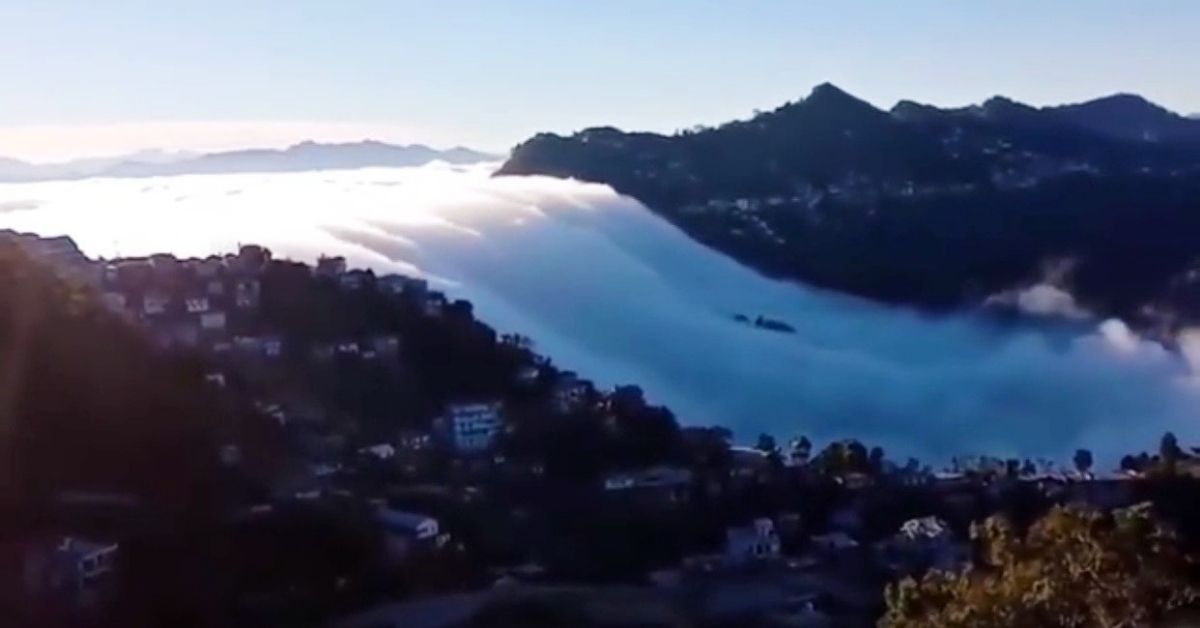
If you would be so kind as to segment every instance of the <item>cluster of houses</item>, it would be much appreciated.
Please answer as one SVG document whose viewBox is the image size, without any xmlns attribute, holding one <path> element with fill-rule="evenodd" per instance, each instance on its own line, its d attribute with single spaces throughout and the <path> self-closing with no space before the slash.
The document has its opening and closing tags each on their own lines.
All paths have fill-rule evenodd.
<svg viewBox="0 0 1200 628">
<path fill-rule="evenodd" d="M 261 273 L 271 260 L 270 251 L 255 245 L 245 245 L 236 255 L 180 260 L 169 254 L 158 254 L 143 258 L 122 259 L 103 263 L 100 284 L 105 302 L 114 312 L 145 324 L 163 349 L 199 349 L 215 355 L 230 354 L 246 357 L 279 358 L 285 353 L 284 339 L 277 333 L 258 325 L 256 314 L 262 299 Z M 382 335 L 368 338 L 352 338 L 312 346 L 312 356 L 317 359 L 330 358 L 337 354 L 354 354 L 369 358 L 399 351 L 399 337 Z M 389 293 L 411 295 L 422 300 L 427 312 L 438 316 L 445 301 L 444 294 L 429 291 L 423 280 L 389 275 L 378 280 L 378 289 Z M 365 285 L 366 271 L 346 271 L 344 258 L 321 258 L 314 273 L 335 281 L 344 289 L 362 289 Z"/>
<path fill-rule="evenodd" d="M 832 478 L 842 497 L 816 520 L 799 511 L 784 511 L 728 527 L 720 551 L 684 557 L 677 567 L 655 571 L 650 582 L 670 590 L 704 590 L 711 598 L 740 600 L 726 611 L 766 613 L 782 612 L 797 595 L 832 596 L 843 608 L 857 604 L 865 616 L 879 600 L 877 586 L 873 593 L 855 583 L 887 581 L 931 570 L 956 571 L 971 563 L 974 548 L 965 531 L 965 524 L 994 509 L 1018 491 L 1049 503 L 1079 503 L 1105 510 L 1129 506 L 1138 501 L 1135 478 L 1124 475 L 1103 477 L 1057 470 L 1049 459 L 1030 463 L 1024 474 L 1006 475 L 1006 461 L 986 456 L 959 456 L 948 470 L 935 472 L 912 464 L 902 468 L 886 462 L 875 474 L 849 470 Z M 763 451 L 735 446 L 730 453 L 729 476 L 717 487 L 688 467 L 661 466 L 607 475 L 602 486 L 612 499 L 641 508 L 671 508 L 686 513 L 689 501 L 700 495 L 767 485 L 783 476 L 799 482 L 827 482 L 826 472 L 801 453 L 773 462 Z M 920 492 L 928 510 L 923 515 L 905 520 L 886 535 L 867 525 L 897 490 Z M 749 578 L 759 583 L 768 591 L 780 586 L 780 595 L 743 596 L 735 592 Z M 806 612 L 817 613 L 827 604 L 817 602 Z"/>
<path fill-rule="evenodd" d="M 258 313 L 263 297 L 262 274 L 272 260 L 270 250 L 254 245 L 241 246 L 236 254 L 184 260 L 169 254 L 111 260 L 90 260 L 69 237 L 42 238 L 36 235 L 2 231 L 0 242 L 11 242 L 71 280 L 93 287 L 108 310 L 144 330 L 160 350 L 205 355 L 210 369 L 205 378 L 217 394 L 226 390 L 232 374 L 243 375 L 291 356 L 317 364 L 347 359 L 393 363 L 401 353 L 402 339 L 396 333 L 380 333 L 291 348 L 283 334 L 262 324 Z M 118 555 L 118 544 L 71 535 L 28 544 L 26 580 L 30 591 L 38 595 L 67 594 L 76 602 L 97 591 L 112 570 Z M 398 434 L 396 440 L 359 447 L 352 455 L 384 460 L 393 458 L 398 450 L 427 449 L 436 438 L 464 456 L 488 451 L 505 428 L 503 404 L 496 400 L 449 403 L 430 431 L 415 430 Z M 447 303 L 443 293 L 430 290 L 425 280 L 397 275 L 377 277 L 366 271 L 349 269 L 342 257 L 322 257 L 312 270 L 314 276 L 336 283 L 340 290 L 373 290 L 417 303 L 423 316 L 443 317 Z M 259 414 L 297 432 L 297 442 L 311 444 L 337 437 L 307 429 L 323 422 L 328 415 L 322 401 L 301 394 L 276 397 L 268 394 L 252 401 Z M 448 539 L 434 518 L 373 503 L 390 554 L 397 557 L 417 547 L 440 546 Z M 316 458 L 308 465 L 310 480 L 290 484 L 289 499 L 310 499 L 322 496 L 323 481 L 342 471 L 342 460 Z M 556 404 L 567 409 L 580 401 L 585 382 L 572 374 L 559 389 Z M 216 453 L 221 463 L 234 468 L 245 461 L 237 443 L 224 443 Z M 247 507 L 242 517 L 272 513 L 269 503 Z M 535 365 L 522 370 L 531 383 L 541 374 Z"/>
</svg>

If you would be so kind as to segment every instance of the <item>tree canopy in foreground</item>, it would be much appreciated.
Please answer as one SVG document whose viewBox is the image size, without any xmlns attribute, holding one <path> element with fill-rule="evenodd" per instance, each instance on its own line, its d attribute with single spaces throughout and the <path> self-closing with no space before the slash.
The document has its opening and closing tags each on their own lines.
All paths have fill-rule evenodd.
<svg viewBox="0 0 1200 628">
<path fill-rule="evenodd" d="M 930 572 L 920 582 L 909 579 L 888 587 L 886 595 L 887 610 L 879 625 L 888 628 L 929 627 L 1115 627 L 1152 625 L 1174 610 L 1195 605 L 1200 598 L 1200 589 L 1195 585 L 1196 560 L 1182 549 L 1175 534 L 1153 517 L 1147 504 L 1106 514 L 1076 506 L 1056 507 L 1022 535 L 1006 520 L 997 516 L 975 526 L 971 533 L 979 543 L 980 561 L 961 573 Z"/>
</svg>

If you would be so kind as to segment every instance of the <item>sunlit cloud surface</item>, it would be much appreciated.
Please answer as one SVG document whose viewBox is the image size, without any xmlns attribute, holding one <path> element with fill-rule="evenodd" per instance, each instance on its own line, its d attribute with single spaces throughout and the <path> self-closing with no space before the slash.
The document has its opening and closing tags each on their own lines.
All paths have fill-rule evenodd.
<svg viewBox="0 0 1200 628">
<path fill-rule="evenodd" d="M 819 441 L 853 435 L 897 453 L 943 458 L 970 453 L 1068 458 L 1074 447 L 1090 447 L 1104 461 L 1135 448 L 1152 449 L 1164 430 L 1174 430 L 1185 443 L 1197 436 L 1197 387 L 1190 364 L 1200 363 L 1200 341 L 1186 335 L 1182 357 L 1140 338 L 1119 321 L 1076 322 L 1095 331 L 1075 335 L 1061 327 L 999 326 L 969 315 L 933 318 L 763 277 L 698 244 L 635 203 L 602 186 L 544 178 L 490 178 L 488 168 L 432 165 L 421 168 L 282 174 L 252 174 L 0 185 L 0 227 L 73 236 L 87 253 L 98 256 L 139 255 L 168 250 L 182 256 L 200 256 L 251 241 L 267 245 L 278 255 L 311 261 L 321 254 L 343 254 L 354 264 L 386 272 L 420 273 L 451 294 L 474 301 L 481 318 L 501 330 L 531 335 L 539 351 L 603 384 L 638 383 L 653 400 L 670 406 L 685 424 L 727 424 L 745 441 L 766 430 L 783 439 L 802 432 Z M 780 319 L 797 328 L 795 335 L 756 329 L 732 320 L 738 313 Z M 1070 304 L 1062 294 L 1044 290 L 1032 296 L 1050 312 Z"/>
</svg>

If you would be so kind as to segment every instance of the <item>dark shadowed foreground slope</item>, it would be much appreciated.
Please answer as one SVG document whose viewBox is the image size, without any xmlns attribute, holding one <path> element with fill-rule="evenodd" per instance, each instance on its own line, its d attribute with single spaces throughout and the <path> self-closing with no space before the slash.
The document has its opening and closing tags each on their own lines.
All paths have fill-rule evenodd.
<svg viewBox="0 0 1200 628">
<path fill-rule="evenodd" d="M 57 276 L 48 267 L 33 262 L 12 244 L 0 241 L 0 465 L 0 547 L 4 548 L 0 603 L 4 625 L 58 625 L 61 608 L 33 609 L 23 597 L 20 562 L 9 562 L 36 539 L 52 533 L 114 534 L 121 540 L 123 569 L 118 590 L 136 595 L 119 594 L 112 625 L 154 625 L 169 618 L 187 618 L 191 625 L 204 625 L 206 613 L 216 612 L 207 599 L 216 591 L 206 552 L 217 489 L 215 414 L 204 391 L 202 374 L 155 355 L 139 333 L 106 310 L 89 290 Z M 88 509 L 87 521 L 66 513 L 76 507 Z M 109 526 L 124 520 L 120 534 Z M 90 625 L 106 625 L 98 615 Z"/>
</svg>

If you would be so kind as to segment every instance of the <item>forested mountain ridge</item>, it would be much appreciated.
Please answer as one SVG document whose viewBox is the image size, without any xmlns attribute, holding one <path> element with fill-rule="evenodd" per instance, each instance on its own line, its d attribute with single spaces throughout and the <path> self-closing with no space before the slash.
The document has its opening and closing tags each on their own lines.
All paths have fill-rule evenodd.
<svg viewBox="0 0 1200 628">
<path fill-rule="evenodd" d="M 1191 284 L 1200 244 L 1185 236 L 1200 226 L 1200 122 L 1172 113 L 1140 98 L 1121 95 L 1064 107 L 1036 108 L 997 96 L 978 106 L 946 110 L 905 100 L 886 112 L 825 83 L 803 99 L 741 121 L 669 135 L 624 132 L 610 127 L 589 128 L 569 136 L 540 134 L 517 146 L 497 175 L 540 174 L 604 183 L 641 201 L 695 237 L 769 274 L 793 278 L 882 300 L 942 308 L 976 304 L 997 293 L 1042 282 L 1045 264 L 1069 260 L 1072 271 L 1055 279 L 1091 310 L 1169 327 L 1200 317 L 1200 303 Z"/>
</svg>

